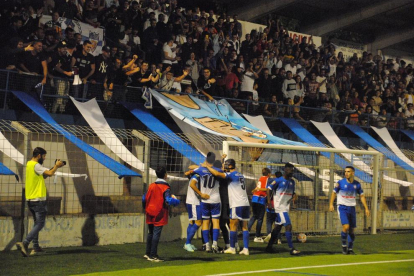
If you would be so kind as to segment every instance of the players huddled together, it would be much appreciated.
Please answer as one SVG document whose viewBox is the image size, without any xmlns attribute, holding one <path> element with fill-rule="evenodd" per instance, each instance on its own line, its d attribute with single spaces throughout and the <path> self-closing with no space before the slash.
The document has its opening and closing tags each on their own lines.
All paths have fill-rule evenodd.
<svg viewBox="0 0 414 276">
<path fill-rule="evenodd" d="M 209 151 L 204 162 L 198 166 L 193 164 L 185 174 L 190 179 L 187 191 L 186 204 L 189 220 L 187 231 L 187 237 L 183 249 L 189 252 L 197 251 L 197 247 L 191 243 L 199 228 L 202 227 L 202 250 L 207 252 L 231 254 L 250 255 L 249 246 L 249 235 L 253 224 L 257 220 L 254 242 L 268 242 L 264 252 L 274 253 L 273 243 L 281 244 L 281 228 L 285 226 L 285 234 L 290 254 L 296 256 L 302 253 L 293 246 L 292 222 L 289 215 L 290 205 L 298 199 L 295 191 L 296 183 L 293 178 L 294 170 L 294 165 L 290 163 L 285 164 L 283 174 L 277 171 L 273 178 L 270 169 L 266 167 L 262 169 L 262 175 L 252 191 L 252 206 L 253 216 L 250 217 L 250 204 L 246 189 L 246 183 L 245 176 L 238 170 L 234 159 L 224 159 L 228 156 L 223 154 L 221 160 L 216 160 L 216 155 Z M 150 185 L 148 191 L 143 197 L 143 202 L 146 213 L 146 222 L 148 226 L 148 233 L 146 253 L 144 258 L 153 262 L 160 262 L 164 261 L 157 254 L 157 248 L 163 226 L 168 223 L 168 206 L 177 206 L 181 201 L 171 194 L 170 187 L 166 181 L 167 173 L 164 167 L 158 167 L 157 172 L 158 179 Z M 347 166 L 344 171 L 345 178 L 337 182 L 334 189 L 329 202 L 329 211 L 334 211 L 334 202 L 337 197 L 337 211 L 342 225 L 341 240 L 343 255 L 354 255 L 353 246 L 355 240 L 356 216 L 356 197 L 358 193 L 364 207 L 366 217 L 370 214 L 361 184 L 354 179 L 355 167 Z M 267 213 L 267 236 L 263 238 L 261 234 L 261 230 L 265 213 Z M 240 226 L 242 233 L 243 247 L 240 251 L 238 240 L 238 231 Z M 221 230 L 225 245 L 224 248 L 219 247 L 218 242 Z M 298 240 L 304 242 L 307 236 L 302 233 L 298 235 Z"/>
<path fill-rule="evenodd" d="M 296 182 L 293 178 L 294 166 L 290 163 L 285 164 L 283 174 L 279 171 L 272 175 L 270 169 L 266 167 L 262 169 L 262 175 L 258 181 L 256 186 L 252 191 L 252 206 L 250 206 L 244 175 L 237 170 L 235 159 L 224 159 L 228 156 L 223 155 L 221 160 L 217 160 L 214 152 L 209 152 L 204 162 L 198 166 L 192 164 L 189 171 L 185 173 L 190 179 L 187 192 L 186 204 L 189 220 L 187 231 L 187 238 L 183 248 L 190 253 L 198 250 L 191 242 L 201 225 L 203 248 L 206 252 L 232 254 L 249 255 L 249 235 L 254 222 L 257 221 L 254 242 L 268 242 L 264 252 L 274 253 L 273 243 L 281 244 L 281 228 L 285 226 L 285 235 L 289 249 L 291 255 L 301 255 L 300 251 L 293 246 L 292 223 L 289 216 L 290 204 L 295 202 L 297 198 L 295 191 Z M 341 240 L 343 254 L 354 254 L 353 245 L 355 238 L 354 229 L 356 225 L 356 195 L 359 194 L 368 217 L 370 213 L 360 183 L 354 179 L 355 169 L 350 166 L 345 169 L 345 178 L 337 183 L 331 196 L 329 210 L 334 211 L 334 200 L 338 196 L 337 209 L 342 226 Z M 261 230 L 265 213 L 267 213 L 267 237 L 262 237 Z M 238 231 L 240 226 L 242 231 L 243 247 L 241 251 L 238 242 Z M 220 230 L 225 244 L 223 249 L 218 244 Z M 254 215 L 250 216 L 250 207 Z M 299 237 L 303 240 L 303 234 Z M 210 245 L 210 236 L 212 241 Z"/>
</svg>

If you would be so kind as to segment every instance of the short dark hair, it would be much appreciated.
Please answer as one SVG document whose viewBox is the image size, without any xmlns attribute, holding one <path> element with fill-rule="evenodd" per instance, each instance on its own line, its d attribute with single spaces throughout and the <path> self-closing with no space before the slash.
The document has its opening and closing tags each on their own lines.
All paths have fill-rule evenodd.
<svg viewBox="0 0 414 276">
<path fill-rule="evenodd" d="M 348 168 L 351 169 L 353 171 L 355 171 L 355 168 L 352 166 L 346 166 L 345 170 L 346 169 Z"/>
<path fill-rule="evenodd" d="M 74 32 L 74 29 L 70 27 L 67 27 L 65 30 L 65 34 L 69 33 L 70 32 Z"/>
<path fill-rule="evenodd" d="M 92 42 L 88 40 L 85 40 L 83 43 L 83 45 L 92 44 Z"/>
<path fill-rule="evenodd" d="M 276 178 L 278 178 L 282 176 L 283 175 L 282 172 L 278 171 L 275 173 Z"/>
<path fill-rule="evenodd" d="M 158 168 L 157 166 L 156 173 L 157 177 L 160 178 L 164 178 L 166 174 L 166 168 L 163 166 L 159 166 Z"/>
<path fill-rule="evenodd" d="M 288 162 L 285 164 L 285 168 L 294 168 L 294 165 Z"/>
<path fill-rule="evenodd" d="M 33 157 L 37 157 L 39 154 L 42 155 L 47 154 L 47 151 L 44 149 L 40 147 L 36 147 L 33 151 Z"/>
<path fill-rule="evenodd" d="M 229 159 L 225 161 L 225 167 L 227 167 L 229 169 L 235 169 L 236 163 L 234 159 Z"/>
<path fill-rule="evenodd" d="M 213 164 L 213 167 L 220 168 L 222 167 L 222 162 L 219 160 L 215 160 Z"/>
<path fill-rule="evenodd" d="M 206 159 L 206 160 L 209 164 L 213 164 L 216 158 L 216 156 L 214 152 L 208 152 Z"/>
</svg>

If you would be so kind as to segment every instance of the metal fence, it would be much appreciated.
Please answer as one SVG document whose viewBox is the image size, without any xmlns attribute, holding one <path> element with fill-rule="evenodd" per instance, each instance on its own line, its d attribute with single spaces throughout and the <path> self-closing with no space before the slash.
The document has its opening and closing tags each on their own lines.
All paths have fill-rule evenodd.
<svg viewBox="0 0 414 276">
<path fill-rule="evenodd" d="M 183 202 L 175 212 L 186 212 L 184 204 L 189 180 L 183 175 L 191 163 L 190 157 L 201 152 L 214 151 L 219 156 L 222 152 L 225 138 L 212 135 L 177 134 L 179 139 L 169 134 L 162 134 L 162 140 L 157 133 L 127 129 L 113 129 L 116 135 L 120 139 L 127 149 L 143 162 L 145 169 L 137 172 L 143 174 L 142 178 L 128 177 L 119 180 L 117 175 L 89 156 L 57 132 L 48 123 L 16 122 L 0 120 L 0 131 L 13 147 L 0 149 L 0 161 L 20 176 L 21 180 L 18 184 L 13 176 L 0 176 L 0 216 L 19 218 L 23 216 L 25 207 L 23 193 L 25 174 L 25 164 L 19 164 L 12 155 L 14 148 L 23 155 L 26 161 L 31 158 L 32 150 L 38 146 L 45 148 L 48 153 L 44 165 L 51 168 L 56 157 L 67 161 L 67 165 L 59 171 L 75 174 L 86 174 L 88 178 L 81 177 L 73 178 L 62 177 L 46 179 L 49 213 L 54 216 L 67 215 L 137 213 L 142 212 L 141 197 L 147 186 L 157 178 L 151 170 L 160 165 L 166 166 L 169 173 L 172 190 Z M 303 179 L 298 178 L 300 199 L 295 207 L 295 217 L 305 232 L 330 233 L 337 233 L 336 215 L 328 212 L 329 185 L 332 181 L 311 177 L 302 172 Z M 405 181 L 414 182 L 413 172 L 401 169 L 390 161 L 383 159 L 380 165 L 380 184 L 378 206 L 378 228 L 384 228 L 384 212 L 392 212 L 409 210 L 413 204 L 414 185 L 404 186 L 384 180 L 383 176 L 388 175 Z M 63 128 L 85 142 L 119 162 L 128 166 L 113 153 L 88 126 L 62 125 Z M 269 162 L 251 161 L 251 152 L 242 159 L 242 172 L 248 174 L 251 179 L 247 183 L 247 192 L 252 190 L 263 166 L 270 166 L 273 172 L 280 170 L 278 160 Z M 318 172 L 318 174 L 328 176 L 332 165 L 325 159 L 317 157 L 316 153 L 306 155 L 302 153 L 300 158 L 293 159 L 303 168 Z M 178 151 L 173 147 L 179 140 L 193 147 L 188 152 Z M 370 208 L 376 208 L 371 203 L 370 183 L 364 183 Z M 370 222 L 361 215 L 360 219 L 363 226 L 359 231 L 370 228 Z M 413 161 L 414 155 L 412 151 L 404 150 L 405 155 Z M 390 224 L 390 228 L 405 228 L 402 225 L 398 226 Z M 366 159 L 369 167 L 371 161 L 364 156 L 359 156 Z M 341 171 L 335 168 L 337 174 L 342 176 Z"/>
</svg>

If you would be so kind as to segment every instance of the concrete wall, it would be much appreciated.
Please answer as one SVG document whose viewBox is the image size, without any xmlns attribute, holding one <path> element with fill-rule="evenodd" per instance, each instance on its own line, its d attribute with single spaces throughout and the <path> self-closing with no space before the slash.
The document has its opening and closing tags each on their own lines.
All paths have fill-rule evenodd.
<svg viewBox="0 0 414 276">
<path fill-rule="evenodd" d="M 42 247 L 66 247 L 71 246 L 120 244 L 129 243 L 144 242 L 147 229 L 144 223 L 144 214 L 118 214 L 114 215 L 99 215 L 91 216 L 87 215 L 65 216 L 47 216 L 45 227 L 39 234 L 39 240 Z M 0 250 L 16 250 L 15 243 L 20 240 L 21 232 L 21 220 L 9 217 L 0 217 Z M 188 215 L 185 213 L 170 218 L 168 225 L 164 227 L 161 237 L 161 241 L 171 241 L 185 238 L 188 224 Z M 33 219 L 29 218 L 25 232 L 33 228 Z"/>
</svg>

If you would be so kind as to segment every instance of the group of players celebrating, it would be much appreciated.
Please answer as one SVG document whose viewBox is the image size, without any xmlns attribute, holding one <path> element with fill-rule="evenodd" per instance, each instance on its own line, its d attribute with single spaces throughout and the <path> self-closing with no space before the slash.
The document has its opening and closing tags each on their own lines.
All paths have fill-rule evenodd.
<svg viewBox="0 0 414 276">
<path fill-rule="evenodd" d="M 186 203 L 190 222 L 187 229 L 187 239 L 183 249 L 193 253 L 197 248 L 190 243 L 199 227 L 202 226 L 202 232 L 203 246 L 207 252 L 235 254 L 238 247 L 237 236 L 238 227 L 240 222 L 243 233 L 243 248 L 238 254 L 249 255 L 249 239 L 248 222 L 250 218 L 250 205 L 247 194 L 244 175 L 236 170 L 236 163 L 234 159 L 221 160 L 215 160 L 215 153 L 209 152 L 204 163 L 187 173 L 191 176 L 187 193 Z M 272 253 L 272 245 L 279 235 L 282 225 L 286 227 L 286 236 L 291 255 L 297 255 L 301 253 L 293 247 L 291 229 L 291 224 L 288 213 L 291 201 L 296 200 L 295 189 L 295 182 L 292 178 L 293 174 L 293 164 L 286 163 L 283 177 L 267 180 L 266 186 L 258 189 L 265 189 L 269 191 L 260 201 L 267 202 L 268 207 L 275 210 L 275 222 L 276 226 L 273 230 L 266 251 Z M 217 243 L 219 236 L 221 228 L 225 246 L 224 252 L 220 249 Z M 210 245 L 210 219 L 212 223 L 212 245 Z M 227 230 L 226 224 L 230 226 L 230 234 Z"/>
<path fill-rule="evenodd" d="M 202 227 L 203 248 L 206 252 L 233 254 L 238 250 L 240 255 L 249 255 L 249 233 L 248 222 L 250 218 L 250 205 L 246 189 L 245 179 L 242 173 L 236 171 L 236 163 L 234 159 L 224 160 L 226 156 L 222 155 L 222 160 L 216 160 L 215 153 L 209 152 L 204 163 L 199 166 L 190 166 L 190 171 L 186 173 L 190 178 L 187 194 L 186 204 L 189 218 L 189 224 L 187 230 L 187 239 L 183 248 L 192 253 L 198 249 L 191 243 L 193 238 L 200 226 Z M 285 234 L 291 255 L 300 255 L 300 251 L 294 248 L 292 238 L 292 225 L 289 216 L 290 203 L 297 199 L 295 192 L 295 182 L 293 178 L 294 165 L 286 162 L 282 176 L 275 178 L 270 178 L 270 171 L 267 167 L 262 170 L 263 175 L 259 180 L 256 188 L 252 191 L 253 217 L 258 218 L 260 222 L 257 228 L 261 228 L 266 203 L 268 211 L 271 215 L 266 218 L 274 221 L 275 226 L 267 238 L 268 244 L 265 250 L 270 253 L 274 252 L 272 248 L 273 243 L 280 237 L 281 228 L 285 226 Z M 356 216 L 355 209 L 357 192 L 364 206 L 366 215 L 370 215 L 360 183 L 353 179 L 355 170 L 351 165 L 345 169 L 345 178 L 337 183 L 332 195 L 330 203 L 330 211 L 334 211 L 333 202 L 338 193 L 338 212 L 343 229 L 341 236 L 343 254 L 354 254 L 352 248 L 355 238 L 354 229 L 356 225 Z M 241 225 L 243 236 L 243 249 L 239 250 L 237 239 L 238 225 Z M 218 246 L 218 240 L 221 229 L 225 245 L 224 250 Z M 257 236 L 257 230 L 255 240 L 263 240 Z M 212 241 L 210 245 L 210 235 L 211 231 Z M 226 226 L 229 225 L 230 233 Z M 209 224 L 212 223 L 212 231 Z"/>
</svg>

